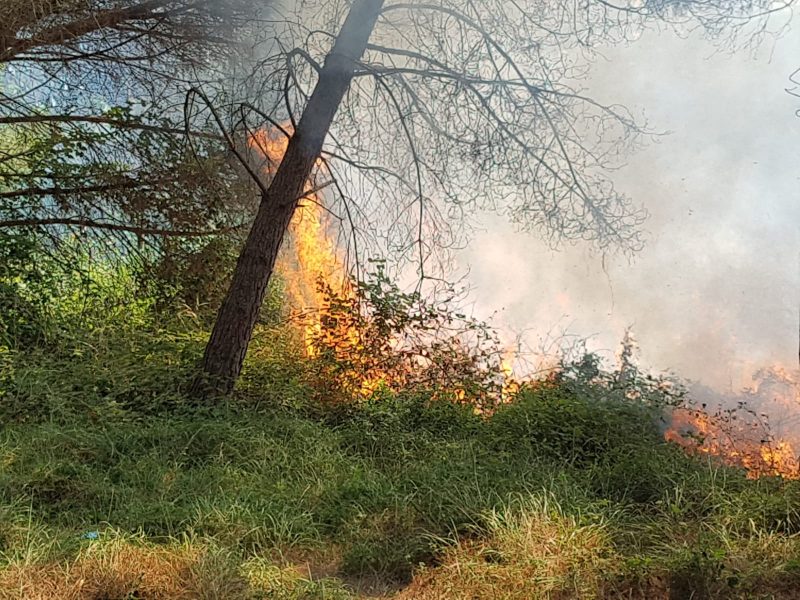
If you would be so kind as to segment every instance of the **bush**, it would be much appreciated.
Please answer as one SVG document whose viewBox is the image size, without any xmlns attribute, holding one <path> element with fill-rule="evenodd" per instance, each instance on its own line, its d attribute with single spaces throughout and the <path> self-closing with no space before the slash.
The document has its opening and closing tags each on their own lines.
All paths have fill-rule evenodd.
<svg viewBox="0 0 800 600">
<path fill-rule="evenodd" d="M 522 389 L 515 402 L 500 407 L 490 420 L 490 435 L 497 446 L 506 450 L 526 451 L 536 455 L 556 459 L 564 463 L 579 466 L 602 463 L 614 454 L 621 456 L 664 443 L 657 424 L 658 413 L 648 407 L 613 394 L 601 386 L 590 388 L 589 394 L 578 395 L 567 383 L 543 383 Z"/>
<path fill-rule="evenodd" d="M 220 405 L 197 407 L 182 391 L 208 336 L 202 317 L 190 310 L 158 310 L 155 296 L 144 293 L 127 270 L 92 267 L 75 276 L 46 267 L 42 277 L 20 266 L 37 248 L 22 240 L 15 249 L 21 274 L 1 277 L 0 301 L 17 310 L 1 314 L 5 339 L 0 348 L 0 583 L 34 565 L 49 586 L 79 581 L 56 564 L 80 574 L 87 555 L 84 534 L 140 536 L 146 548 L 108 555 L 138 557 L 168 571 L 174 559 L 150 550 L 147 544 L 185 540 L 192 554 L 185 564 L 201 573 L 202 585 L 219 586 L 233 597 L 352 597 L 339 580 L 311 577 L 311 562 L 324 555 L 325 572 L 391 584 L 416 578 L 422 598 L 497 594 L 530 598 L 530 580 L 559 597 L 683 597 L 748 597 L 764 587 L 789 595 L 797 580 L 800 483 L 774 479 L 747 481 L 743 473 L 689 456 L 661 439 L 660 411 L 675 400 L 670 388 L 642 377 L 631 365 L 607 374 L 591 354 L 565 366 L 547 381 L 527 384 L 508 403 L 477 413 L 469 400 L 496 399 L 500 374 L 490 370 L 495 354 L 455 353 L 455 358 L 477 359 L 463 370 L 458 360 L 437 384 L 379 385 L 355 402 L 319 402 L 319 357 L 303 357 L 305 340 L 291 329 L 262 322 L 256 329 L 238 391 Z M 374 305 L 372 326 L 446 317 L 443 312 L 408 317 L 415 300 L 378 280 L 362 288 Z M 126 570 L 112 567 L 96 589 L 131 594 L 144 593 Z M 457 346 L 437 346 L 441 362 Z M 408 355 L 394 364 L 401 370 L 414 366 Z"/>
<path fill-rule="evenodd" d="M 107 331 L 130 331 L 154 321 L 154 299 L 141 294 L 131 270 L 126 264 L 115 264 L 94 260 L 77 242 L 72 244 L 65 242 L 56 249 L 50 248 L 32 234 L 11 235 L 0 232 L 0 344 L 18 350 L 45 348 L 49 352 L 72 352 L 75 339 L 99 329 Z"/>
</svg>

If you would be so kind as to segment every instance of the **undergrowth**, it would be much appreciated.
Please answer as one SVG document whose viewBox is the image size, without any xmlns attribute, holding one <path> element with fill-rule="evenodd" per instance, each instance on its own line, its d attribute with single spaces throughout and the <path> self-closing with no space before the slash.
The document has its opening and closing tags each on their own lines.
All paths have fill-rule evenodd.
<svg viewBox="0 0 800 600">
<path fill-rule="evenodd" d="M 565 367 L 559 377 L 522 388 L 512 402 L 480 415 L 468 404 L 445 401 L 434 392 L 379 390 L 359 403 L 320 404 L 296 336 L 273 317 L 261 320 L 237 394 L 214 405 L 201 404 L 183 392 L 207 334 L 205 318 L 188 309 L 163 312 L 135 296 L 135 280 L 117 270 L 104 280 L 116 293 L 80 293 L 59 279 L 58 293 L 35 296 L 48 288 L 5 277 L 3 290 L 5 305 L 18 307 L 3 323 L 0 366 L 0 599 L 344 598 L 795 598 L 800 578 L 800 483 L 773 478 L 749 481 L 741 471 L 689 456 L 663 440 L 661 416 L 670 399 L 644 384 L 620 386 L 618 377 L 602 375 L 589 361 Z"/>
</svg>

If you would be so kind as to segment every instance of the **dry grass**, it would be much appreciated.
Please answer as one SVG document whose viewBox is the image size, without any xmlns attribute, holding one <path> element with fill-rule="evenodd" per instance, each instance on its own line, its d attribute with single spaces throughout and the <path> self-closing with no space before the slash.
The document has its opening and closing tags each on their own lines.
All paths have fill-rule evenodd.
<svg viewBox="0 0 800 600">
<path fill-rule="evenodd" d="M 122 540 L 93 544 L 69 564 L 13 564 L 0 573 L 0 600 L 125 600 L 131 598 L 146 600 L 202 600 L 242 598 L 248 587 L 247 581 L 225 566 L 218 557 L 199 546 L 188 545 L 160 547 L 133 544 Z"/>
<path fill-rule="evenodd" d="M 61 564 L 35 556 L 13 560 L 0 570 L 0 600 L 251 600 L 266 598 L 277 600 L 296 600 L 323 597 L 332 600 L 349 600 L 362 595 L 333 576 L 338 569 L 339 559 L 337 550 L 293 556 L 251 557 L 247 559 L 201 542 L 174 543 L 160 546 L 149 544 L 139 537 L 107 537 L 91 544 L 77 555 L 75 559 Z"/>
<path fill-rule="evenodd" d="M 459 543 L 445 553 L 441 566 L 419 571 L 410 586 L 393 598 L 397 600 L 499 599 L 506 600 L 580 600 L 587 599 L 672 600 L 690 598 L 697 600 L 734 599 L 795 600 L 800 597 L 792 570 L 799 573 L 797 534 L 790 536 L 753 530 L 744 535 L 728 531 L 715 531 L 716 537 L 726 541 L 716 562 L 701 565 L 677 561 L 681 544 L 666 538 L 662 558 L 639 572 L 615 548 L 611 538 L 611 529 L 604 524 L 581 525 L 575 517 L 565 515 L 553 501 L 541 496 L 512 509 L 490 515 L 488 535 L 477 541 Z M 691 544 L 684 546 L 685 552 L 698 552 Z"/>
<path fill-rule="evenodd" d="M 407 589 L 398 595 L 397 599 L 495 598 L 529 600 L 540 598 L 596 598 L 602 595 L 603 584 L 616 569 L 617 560 L 604 525 L 581 526 L 573 517 L 566 516 L 553 501 L 546 498 L 535 498 L 518 507 L 493 514 L 489 521 L 490 534 L 484 541 L 459 544 L 445 554 L 442 566 L 421 572 Z"/>
</svg>

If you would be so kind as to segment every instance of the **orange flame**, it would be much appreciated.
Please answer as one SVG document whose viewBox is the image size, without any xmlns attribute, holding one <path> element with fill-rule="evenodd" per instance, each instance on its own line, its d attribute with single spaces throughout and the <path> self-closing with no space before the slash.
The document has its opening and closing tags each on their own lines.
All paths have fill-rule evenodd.
<svg viewBox="0 0 800 600">
<path fill-rule="evenodd" d="M 515 376 L 513 364 L 514 356 L 511 351 L 506 351 L 501 359 L 500 368 L 503 379 L 501 386 L 501 393 L 500 398 L 501 402 L 508 402 L 512 400 L 520 390 L 521 384 Z"/>
<path fill-rule="evenodd" d="M 356 297 L 347 277 L 346 269 L 335 242 L 329 235 L 329 226 L 323 199 L 308 182 L 305 187 L 305 195 L 294 214 L 289 227 L 290 234 L 279 258 L 277 267 L 283 276 L 290 305 L 294 307 L 292 318 L 303 324 L 305 353 L 310 358 L 319 358 L 324 349 L 333 348 L 337 358 L 361 346 L 361 332 L 353 323 L 337 322 L 330 326 L 333 319 L 328 318 L 323 327 L 323 320 L 330 316 L 326 286 L 333 285 L 342 290 L 343 297 L 351 301 Z M 267 160 L 263 170 L 272 175 L 279 165 L 288 145 L 289 138 L 280 131 L 262 129 L 251 135 L 247 143 Z M 386 375 L 382 373 L 372 373 L 363 377 L 357 387 L 356 393 L 363 397 L 368 397 L 386 383 Z M 284 130 L 291 131 L 290 124 L 283 124 Z"/>
<path fill-rule="evenodd" d="M 320 276 L 327 281 L 343 278 L 343 265 L 334 243 L 327 234 L 327 224 L 324 212 L 324 202 L 312 189 L 309 182 L 305 188 L 306 195 L 293 216 L 290 226 L 290 248 L 282 254 L 279 260 L 279 269 L 285 276 L 289 296 L 296 306 L 307 308 L 318 308 L 322 300 L 322 294 L 317 285 Z M 260 130 L 251 136 L 249 141 L 267 160 L 265 169 L 270 175 L 276 170 L 288 145 L 288 138 L 281 133 Z M 284 129 L 291 129 L 289 125 L 284 125 Z"/>
<path fill-rule="evenodd" d="M 665 433 L 665 439 L 677 443 L 691 453 L 700 453 L 718 457 L 723 463 L 745 469 L 748 477 L 753 479 L 765 476 L 778 476 L 788 479 L 800 479 L 800 458 L 795 450 L 798 445 L 797 433 L 793 427 L 782 428 L 778 422 L 776 430 L 768 421 L 768 411 L 779 416 L 798 414 L 800 392 L 797 383 L 787 370 L 774 367 L 756 374 L 753 379 L 755 386 L 747 391 L 746 402 L 733 409 L 720 409 L 711 414 L 705 410 L 678 409 L 673 412 L 671 426 Z"/>
</svg>

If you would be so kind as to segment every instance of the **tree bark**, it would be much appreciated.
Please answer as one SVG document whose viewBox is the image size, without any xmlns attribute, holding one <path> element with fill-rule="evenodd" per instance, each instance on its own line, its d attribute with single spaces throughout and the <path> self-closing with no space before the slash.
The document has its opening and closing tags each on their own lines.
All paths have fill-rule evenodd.
<svg viewBox="0 0 800 600">
<path fill-rule="evenodd" d="M 210 393 L 225 394 L 231 392 L 239 375 L 258 314 L 285 233 L 318 157 L 332 121 L 353 77 L 355 67 L 365 49 L 382 7 L 384 0 L 355 0 L 332 49 L 326 58 L 317 83 L 271 183 L 262 199 L 255 219 L 237 263 L 230 288 L 220 309 L 202 361 L 202 372 L 193 385 L 193 392 L 205 395 Z"/>
</svg>

